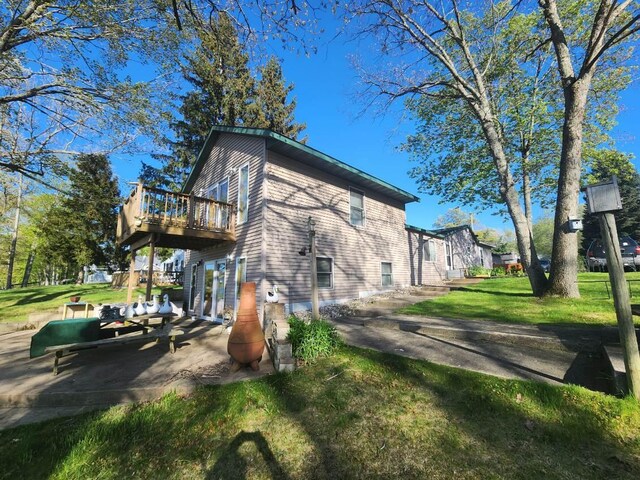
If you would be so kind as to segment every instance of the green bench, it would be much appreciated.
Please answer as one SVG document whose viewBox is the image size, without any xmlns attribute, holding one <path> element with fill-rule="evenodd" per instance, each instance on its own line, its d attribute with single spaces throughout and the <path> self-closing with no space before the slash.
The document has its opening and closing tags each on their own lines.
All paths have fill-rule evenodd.
<svg viewBox="0 0 640 480">
<path fill-rule="evenodd" d="M 118 336 L 107 338 L 102 338 L 108 333 L 100 327 L 101 321 L 97 318 L 83 319 L 58 320 L 50 322 L 31 338 L 30 358 L 34 358 L 50 353 L 55 353 L 53 372 L 54 376 L 58 374 L 58 366 L 60 358 L 69 354 L 83 349 L 116 346 L 131 343 L 148 343 L 153 341 L 158 342 L 163 338 L 169 338 L 170 352 L 175 354 L 175 340 L 178 335 L 183 335 L 184 331 L 174 328 L 170 323 L 149 331 L 145 329 Z"/>
</svg>

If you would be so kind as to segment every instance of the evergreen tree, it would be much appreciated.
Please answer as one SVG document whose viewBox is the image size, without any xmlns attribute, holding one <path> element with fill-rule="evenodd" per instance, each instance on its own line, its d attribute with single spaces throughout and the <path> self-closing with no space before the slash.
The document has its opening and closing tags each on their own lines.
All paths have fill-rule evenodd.
<svg viewBox="0 0 640 480">
<path fill-rule="evenodd" d="M 184 77 L 193 89 L 180 97 L 179 118 L 170 123 L 175 137 L 172 141 L 166 137 L 163 141 L 169 148 L 171 154 L 155 156 L 163 165 L 159 168 L 143 164 L 141 179 L 148 184 L 178 190 L 182 187 L 212 126 L 219 125 L 268 128 L 294 139 L 306 125 L 294 123 L 293 114 L 296 104 L 294 99 L 287 105 L 287 96 L 294 86 L 285 84 L 280 66 L 275 58 L 271 58 L 264 67 L 260 69 L 261 79 L 257 83 L 248 65 L 249 57 L 239 40 L 237 32 L 229 17 L 221 12 L 216 20 L 211 22 L 211 28 L 198 33 L 199 44 L 193 53 L 185 58 Z"/>
<path fill-rule="evenodd" d="M 73 244 L 73 257 L 77 266 L 88 266 L 92 264 L 107 266 L 112 266 L 114 262 L 121 263 L 123 255 L 122 250 L 117 247 L 115 241 L 117 216 L 116 212 L 121 200 L 117 180 L 113 175 L 110 162 L 107 156 L 98 154 L 78 155 L 76 167 L 70 174 L 70 196 L 64 200 L 62 206 L 63 212 L 67 212 L 68 226 L 70 237 Z"/>
<path fill-rule="evenodd" d="M 254 126 L 269 129 L 295 140 L 300 132 L 306 128 L 306 124 L 296 124 L 294 118 L 294 111 L 296 107 L 296 98 L 287 104 L 287 97 L 294 88 L 292 84 L 286 85 L 281 66 L 275 57 L 271 57 L 265 66 L 259 69 L 260 79 L 257 84 L 256 99 L 260 112 L 260 117 Z"/>
<path fill-rule="evenodd" d="M 636 240 L 640 240 L 640 188 L 640 175 L 631 161 L 632 155 L 612 150 L 605 149 L 588 152 L 587 159 L 591 166 L 591 170 L 586 179 L 587 184 L 596 183 L 609 180 L 614 174 L 617 178 L 622 204 L 622 210 L 615 213 L 617 227 L 620 237 L 624 234 L 629 235 Z M 584 228 L 582 240 L 582 247 L 585 252 L 593 239 L 600 238 L 600 233 L 597 215 L 586 213 L 584 219 Z"/>
</svg>

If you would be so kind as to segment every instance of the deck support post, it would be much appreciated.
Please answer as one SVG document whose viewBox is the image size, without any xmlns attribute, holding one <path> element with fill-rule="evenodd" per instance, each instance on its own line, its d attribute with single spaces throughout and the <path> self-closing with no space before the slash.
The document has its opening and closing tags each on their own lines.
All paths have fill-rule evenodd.
<svg viewBox="0 0 640 480">
<path fill-rule="evenodd" d="M 153 269 L 156 239 L 156 235 L 152 234 L 150 237 L 149 250 L 148 273 L 146 289 L 146 301 L 151 301 L 151 295 L 153 283 Z"/>
<path fill-rule="evenodd" d="M 127 300 L 127 305 L 131 305 L 133 296 L 133 291 L 136 285 L 134 278 L 135 272 L 135 268 L 136 250 L 132 248 L 131 253 L 129 273 L 128 283 Z"/>
</svg>

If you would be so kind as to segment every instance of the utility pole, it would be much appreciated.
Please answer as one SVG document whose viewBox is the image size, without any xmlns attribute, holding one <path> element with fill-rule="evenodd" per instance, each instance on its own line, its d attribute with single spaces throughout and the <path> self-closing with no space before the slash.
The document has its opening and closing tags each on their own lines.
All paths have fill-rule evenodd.
<svg viewBox="0 0 640 480">
<path fill-rule="evenodd" d="M 311 300 L 312 306 L 312 319 L 319 319 L 319 307 L 318 294 L 317 273 L 316 246 L 315 237 L 316 233 L 315 228 L 315 222 L 310 215 L 308 218 L 308 226 L 311 260 L 311 291 L 312 296 Z"/>
<path fill-rule="evenodd" d="M 613 212 L 622 208 L 616 177 L 614 176 L 611 181 L 592 185 L 586 187 L 589 212 L 597 214 L 599 220 L 601 236 L 604 244 L 608 271 L 611 284 L 624 359 L 628 390 L 640 402 L 640 354 L 632 315 L 628 285 L 624 275 L 624 267 L 620 250 L 617 229 Z"/>
</svg>

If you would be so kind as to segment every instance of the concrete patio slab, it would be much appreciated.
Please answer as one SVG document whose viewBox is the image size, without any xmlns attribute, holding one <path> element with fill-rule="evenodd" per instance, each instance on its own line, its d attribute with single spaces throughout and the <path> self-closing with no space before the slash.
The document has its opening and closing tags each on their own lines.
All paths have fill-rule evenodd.
<svg viewBox="0 0 640 480">
<path fill-rule="evenodd" d="M 116 404 L 154 400 L 171 391 L 186 395 L 199 385 L 228 383 L 262 376 L 274 372 L 266 347 L 258 373 L 246 368 L 234 373 L 230 373 L 230 359 L 226 351 L 228 337 L 224 327 L 206 322 L 184 323 L 178 327 L 186 333 L 177 339 L 175 355 L 170 353 L 168 342 L 124 345 L 106 348 L 84 350 L 61 358 L 57 377 L 52 374 L 53 354 L 29 359 L 30 340 L 34 330 L 3 335 L 0 347 L 0 428 L 7 428 L 56 416 L 64 416 Z"/>
</svg>

